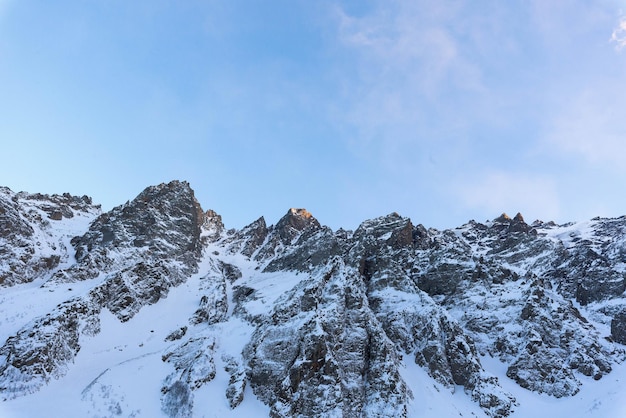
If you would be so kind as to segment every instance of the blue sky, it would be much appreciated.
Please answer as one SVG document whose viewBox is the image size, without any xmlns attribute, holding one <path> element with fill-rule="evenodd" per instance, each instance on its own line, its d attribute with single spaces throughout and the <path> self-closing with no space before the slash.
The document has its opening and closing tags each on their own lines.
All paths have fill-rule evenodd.
<svg viewBox="0 0 626 418">
<path fill-rule="evenodd" d="M 220 212 L 227 227 L 241 227 L 263 215 L 273 224 L 291 207 L 304 207 L 331 228 L 355 228 L 363 220 L 396 211 L 418 223 L 439 228 L 521 212 L 528 221 L 538 219 L 562 222 L 626 214 L 626 0 L 508 1 L 377 0 L 355 1 L 306 0 L 108 1 L 68 1 L 0 0 L 0 183 L 16 191 L 89 194 L 107 210 L 136 196 L 144 187 L 174 179 L 189 180 L 202 206 Z"/>
</svg>

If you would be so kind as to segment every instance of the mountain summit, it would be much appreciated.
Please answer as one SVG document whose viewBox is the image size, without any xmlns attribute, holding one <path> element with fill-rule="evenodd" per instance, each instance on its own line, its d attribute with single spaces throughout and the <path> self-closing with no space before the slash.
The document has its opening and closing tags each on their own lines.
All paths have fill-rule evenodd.
<svg viewBox="0 0 626 418">
<path fill-rule="evenodd" d="M 484 224 L 473 221 L 450 230 L 427 229 L 396 213 L 365 221 L 354 231 L 330 230 L 304 209 L 291 209 L 274 225 L 267 225 L 263 216 L 240 230 L 226 230 L 218 213 L 202 209 L 188 183 L 175 181 L 147 188 L 134 199 L 105 213 L 86 196 L 32 194 L 0 189 L 0 415 L 14 417 L 50 416 L 50 410 L 63 417 L 105 416 L 164 417 L 240 416 L 301 417 L 528 417 L 552 411 L 573 411 L 568 416 L 615 416 L 623 390 L 617 382 L 626 371 L 622 363 L 626 357 L 626 218 L 602 218 L 564 225 L 536 222 L 529 226 L 519 213 L 512 219 L 505 214 Z"/>
</svg>

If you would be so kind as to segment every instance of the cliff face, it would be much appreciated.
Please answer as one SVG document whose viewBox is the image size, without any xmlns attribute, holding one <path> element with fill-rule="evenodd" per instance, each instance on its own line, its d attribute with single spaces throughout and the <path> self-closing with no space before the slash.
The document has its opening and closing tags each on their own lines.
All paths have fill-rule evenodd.
<svg viewBox="0 0 626 418">
<path fill-rule="evenodd" d="M 218 213 L 201 209 L 188 183 L 175 181 L 146 189 L 133 200 L 102 215 L 87 197 L 33 195 L 0 190 L 0 310 L 5 319 L 0 324 L 0 395 L 6 405 L 25 405 L 20 402 L 67 380 L 80 387 L 72 413 L 105 416 L 203 416 L 210 413 L 243 416 L 254 410 L 273 417 L 366 416 L 379 417 L 416 416 L 425 393 L 433 387 L 443 393 L 464 392 L 474 409 L 466 413 L 494 417 L 514 416 L 520 404 L 483 363 L 493 358 L 519 387 L 558 398 L 574 396 L 588 380 L 601 380 L 625 358 L 626 326 L 625 272 L 626 268 L 626 219 L 597 219 L 578 224 L 526 223 L 521 215 L 500 217 L 484 224 L 473 222 L 451 230 L 426 229 L 395 213 L 363 222 L 356 231 L 331 231 L 304 209 L 291 209 L 273 226 L 261 218 L 241 230 L 225 230 Z M 207 399 L 219 399 L 216 411 L 207 410 Z M 416 367 L 427 377 L 416 384 Z M 132 385 L 135 377 L 151 384 Z"/>
<path fill-rule="evenodd" d="M 90 223 L 100 212 L 100 207 L 92 204 L 91 199 L 86 196 L 76 197 L 68 195 L 51 195 L 16 193 L 5 187 L 0 187 L 0 259 L 0 288 L 28 282 L 44 277 L 60 265 L 72 264 L 74 250 L 69 242 L 72 237 L 83 233 Z"/>
</svg>

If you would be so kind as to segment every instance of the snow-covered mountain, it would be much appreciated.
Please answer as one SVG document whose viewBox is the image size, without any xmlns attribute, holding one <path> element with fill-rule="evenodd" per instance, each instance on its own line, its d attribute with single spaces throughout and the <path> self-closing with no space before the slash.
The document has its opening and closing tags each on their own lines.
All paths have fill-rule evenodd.
<svg viewBox="0 0 626 418">
<path fill-rule="evenodd" d="M 395 213 L 363 222 L 355 231 L 330 230 L 303 209 L 292 209 L 270 227 L 262 217 L 240 230 L 226 230 L 218 213 L 202 210 L 187 182 L 175 181 L 147 188 L 133 200 L 104 213 L 86 196 L 28 194 L 0 188 L 0 353 L 0 416 L 5 417 L 436 417 L 534 417 L 538 415 L 610 417 L 626 415 L 626 364 L 626 217 L 560 225 L 538 222 L 527 224 L 520 214 L 483 223 L 473 221 L 452 230 L 427 229 Z"/>
</svg>

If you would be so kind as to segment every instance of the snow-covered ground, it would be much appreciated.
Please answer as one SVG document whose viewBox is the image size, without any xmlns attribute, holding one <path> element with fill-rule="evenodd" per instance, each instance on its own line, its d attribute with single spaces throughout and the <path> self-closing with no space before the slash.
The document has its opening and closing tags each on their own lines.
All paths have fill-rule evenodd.
<svg viewBox="0 0 626 418">
<path fill-rule="evenodd" d="M 122 416 L 137 417 L 154 417 L 165 416 L 161 408 L 161 388 L 165 379 L 173 370 L 171 365 L 161 360 L 162 356 L 181 342 L 164 340 L 171 332 L 189 325 L 189 320 L 198 307 L 201 295 L 199 291 L 201 278 L 206 274 L 210 264 L 211 252 L 206 250 L 207 255 L 200 265 L 200 271 L 183 284 L 171 290 L 166 298 L 155 304 L 146 307 L 124 324 L 105 308 L 100 315 L 101 331 L 94 337 L 82 337 L 80 350 L 67 374 L 60 379 L 54 380 L 34 394 L 0 403 L 0 418 L 64 417 L 69 418 Z M 196 334 L 208 333 L 217 336 L 215 362 L 217 370 L 216 377 L 194 393 L 194 410 L 198 417 L 243 417 L 268 416 L 269 408 L 256 399 L 250 389 L 246 388 L 244 400 L 235 410 L 231 409 L 225 395 L 230 375 L 224 371 L 226 356 L 239 358 L 245 343 L 249 341 L 254 328 L 234 315 L 227 321 L 209 326 L 197 325 L 189 332 Z M 79 283 L 60 286 L 54 289 L 41 288 L 34 283 L 2 289 L 0 293 L 0 311 L 3 315 L 0 324 L 0 336 L 6 338 L 34 318 L 42 315 L 57 304 L 86 291 L 99 283 L 99 278 Z M 301 279 L 294 274 L 283 274 L 278 281 L 277 273 L 269 274 L 255 272 L 251 265 L 241 284 L 260 289 L 259 297 L 250 304 L 251 313 L 264 313 L 282 293 L 290 289 Z M 229 299 L 232 299 L 232 289 L 228 287 Z M 240 265 L 245 265 L 247 260 L 239 259 Z"/>
<path fill-rule="evenodd" d="M 496 359 L 489 357 L 482 357 L 482 362 L 486 370 L 499 377 L 501 386 L 515 396 L 519 404 L 511 417 L 518 418 L 556 417 L 579 418 L 611 418 L 626 417 L 626 363 L 615 365 L 612 372 L 597 382 L 593 378 L 580 375 L 583 384 L 579 393 L 571 397 L 555 398 L 544 394 L 540 394 L 523 389 L 505 375 L 506 367 Z"/>
</svg>

